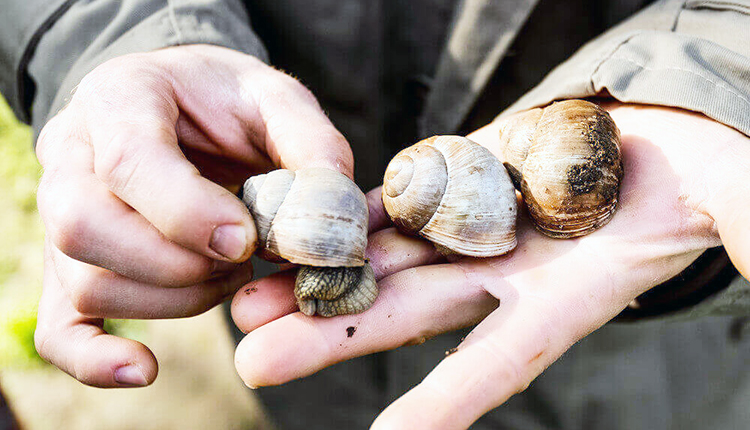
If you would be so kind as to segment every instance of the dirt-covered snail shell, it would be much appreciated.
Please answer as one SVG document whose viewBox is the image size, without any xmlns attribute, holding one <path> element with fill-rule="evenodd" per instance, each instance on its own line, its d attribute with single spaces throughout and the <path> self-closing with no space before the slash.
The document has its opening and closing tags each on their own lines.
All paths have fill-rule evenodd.
<svg viewBox="0 0 750 430">
<path fill-rule="evenodd" d="M 499 160 L 483 147 L 464 137 L 454 136 L 433 136 L 399 152 L 389 164 L 385 174 L 382 198 L 386 212 L 400 230 L 409 234 L 419 234 L 434 243 L 441 252 L 480 257 L 501 255 L 516 247 L 515 227 L 517 208 L 515 191 L 509 175 Z"/>
<path fill-rule="evenodd" d="M 301 265 L 295 285 L 295 292 L 300 310 L 307 315 L 331 316 L 362 312 L 371 306 L 378 294 L 374 273 L 363 257 L 367 243 L 368 211 L 365 196 L 357 186 L 343 174 L 324 168 L 311 168 L 294 171 L 282 169 L 249 178 L 243 187 L 243 200 L 250 210 L 258 231 L 260 255 L 268 259 L 282 259 Z"/>
<path fill-rule="evenodd" d="M 514 115 L 504 120 L 500 130 L 501 155 L 517 187 L 521 192 L 530 214 L 538 229 L 546 235 L 557 238 L 570 238 L 585 235 L 607 223 L 617 207 L 619 186 L 623 173 L 621 158 L 620 133 L 614 122 L 608 113 L 595 104 L 581 100 L 568 100 Z"/>
</svg>

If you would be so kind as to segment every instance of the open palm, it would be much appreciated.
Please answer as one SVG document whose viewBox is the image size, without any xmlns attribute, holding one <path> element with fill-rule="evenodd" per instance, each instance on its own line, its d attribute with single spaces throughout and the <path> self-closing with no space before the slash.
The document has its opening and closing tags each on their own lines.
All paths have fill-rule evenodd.
<svg viewBox="0 0 750 430">
<path fill-rule="evenodd" d="M 750 143 L 744 135 L 699 115 L 666 108 L 620 105 L 608 107 L 622 134 L 624 177 L 620 194 L 620 206 L 610 223 L 588 236 L 572 240 L 551 239 L 536 232 L 523 213 L 518 226 L 518 248 L 504 256 L 487 259 L 463 258 L 446 264 L 430 245 L 419 239 L 403 236 L 386 223 L 377 188 L 368 195 L 371 206 L 371 232 L 368 255 L 378 277 L 382 295 L 366 313 L 328 319 L 307 317 L 295 311 L 291 273 L 282 273 L 253 282 L 254 295 L 238 294 L 233 303 L 233 316 L 239 327 L 250 334 L 237 347 L 236 366 L 245 383 L 252 386 L 274 385 L 311 374 L 341 360 L 423 341 L 436 334 L 479 323 L 452 354 L 448 355 L 422 382 L 387 408 L 375 422 L 374 428 L 464 428 L 523 389 L 570 346 L 617 315 L 637 296 L 679 273 L 708 248 L 724 244 L 742 274 L 750 261 L 747 229 L 741 228 L 749 213 L 737 197 L 745 194 L 750 170 Z M 468 136 L 496 153 L 497 124 L 492 124 Z M 347 337 L 347 327 L 356 327 L 357 336 Z"/>
</svg>

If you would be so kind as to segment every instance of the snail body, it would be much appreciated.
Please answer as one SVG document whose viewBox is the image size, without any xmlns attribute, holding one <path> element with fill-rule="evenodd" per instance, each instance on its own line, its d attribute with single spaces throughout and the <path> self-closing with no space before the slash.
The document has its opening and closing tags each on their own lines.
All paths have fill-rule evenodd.
<svg viewBox="0 0 750 430">
<path fill-rule="evenodd" d="M 587 234 L 607 223 L 617 207 L 619 185 L 623 174 L 621 158 L 620 133 L 609 114 L 593 103 L 581 100 L 568 100 L 517 114 L 505 119 L 501 125 L 500 138 L 500 152 L 517 188 L 521 193 L 537 229 L 549 236 L 556 238 L 572 238 Z"/>
<path fill-rule="evenodd" d="M 397 154 L 390 163 L 385 173 L 382 200 L 387 213 L 397 227 L 407 234 L 417 234 L 433 242 L 440 251 L 478 257 L 500 256 L 516 247 L 515 226 L 517 209 L 515 193 L 510 177 L 501 163 L 488 150 L 466 138 L 457 136 L 435 136 L 419 142 Z"/>
<path fill-rule="evenodd" d="M 243 188 L 243 199 L 255 221 L 258 233 L 260 256 L 273 261 L 288 261 L 302 266 L 297 277 L 295 292 L 300 310 L 309 315 L 333 316 L 337 314 L 362 312 L 371 306 L 377 295 L 377 287 L 372 270 L 363 258 L 367 244 L 368 210 L 365 196 L 351 180 L 342 174 L 329 169 L 311 168 L 294 171 L 282 169 L 249 178 Z"/>
</svg>

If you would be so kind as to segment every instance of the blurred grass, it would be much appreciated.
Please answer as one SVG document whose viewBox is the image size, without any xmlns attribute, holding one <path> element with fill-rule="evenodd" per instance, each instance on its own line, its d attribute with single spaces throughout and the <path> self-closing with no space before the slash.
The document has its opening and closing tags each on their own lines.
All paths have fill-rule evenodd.
<svg viewBox="0 0 750 430">
<path fill-rule="evenodd" d="M 0 239 L 0 328 L 0 368 L 12 367 L 17 368 L 35 367 L 44 363 L 36 352 L 33 339 L 36 322 L 37 305 L 42 283 L 42 260 L 44 229 L 37 210 L 36 199 L 36 190 L 42 171 L 33 150 L 32 129 L 17 120 L 4 98 L 0 94 Z M 109 332 L 132 338 L 138 338 L 142 333 L 142 324 L 136 321 L 118 321 L 106 321 L 105 327 Z"/>
<path fill-rule="evenodd" d="M 43 362 L 36 353 L 33 343 L 33 334 L 36 323 L 37 300 L 41 290 L 43 228 L 36 209 L 36 187 L 42 171 L 33 152 L 31 129 L 17 121 L 4 99 L 0 95 L 0 239 L 0 318 L 0 367 L 19 367 L 38 366 Z"/>
</svg>

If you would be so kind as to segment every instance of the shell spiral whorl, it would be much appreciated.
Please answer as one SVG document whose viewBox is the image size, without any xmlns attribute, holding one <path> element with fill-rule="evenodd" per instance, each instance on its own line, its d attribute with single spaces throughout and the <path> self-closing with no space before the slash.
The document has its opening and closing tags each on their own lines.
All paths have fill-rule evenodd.
<svg viewBox="0 0 750 430">
<path fill-rule="evenodd" d="M 420 232 L 435 214 L 445 193 L 448 179 L 448 172 L 445 159 L 441 152 L 429 144 L 435 140 L 430 138 L 400 152 L 389 164 L 385 172 L 383 201 L 387 211 L 396 226 L 405 232 L 414 235 Z"/>
<path fill-rule="evenodd" d="M 488 150 L 466 138 L 457 136 L 433 136 L 401 151 L 390 163 L 385 173 L 382 200 L 387 213 L 397 227 L 408 234 L 418 234 L 433 242 L 442 251 L 480 257 L 500 255 L 515 248 L 516 198 L 512 183 L 504 167 Z"/>
</svg>

